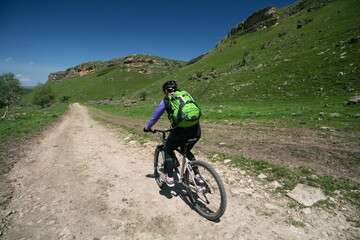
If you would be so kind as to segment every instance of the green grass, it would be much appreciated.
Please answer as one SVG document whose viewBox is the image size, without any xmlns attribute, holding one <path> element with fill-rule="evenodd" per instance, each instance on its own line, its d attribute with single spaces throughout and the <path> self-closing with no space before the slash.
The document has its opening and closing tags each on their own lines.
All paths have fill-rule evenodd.
<svg viewBox="0 0 360 240">
<path fill-rule="evenodd" d="M 287 224 L 288 223 L 296 227 L 305 227 L 306 225 L 306 224 L 300 221 L 298 221 L 292 218 L 290 218 L 287 220 Z"/>
<path fill-rule="evenodd" d="M 45 109 L 41 109 L 40 107 L 21 107 L 12 109 L 10 113 L 12 115 L 4 120 L 0 121 L 0 149 L 3 148 L 3 144 L 8 140 L 11 139 L 13 140 L 20 139 L 25 136 L 38 131 L 42 130 L 48 123 L 56 121 L 68 108 L 68 104 L 61 103 Z M 4 112 L 1 109 L 0 113 Z"/>
<path fill-rule="evenodd" d="M 260 120 L 261 124 L 305 127 L 320 127 L 324 126 L 343 130 L 356 131 L 360 130 L 360 106 L 353 105 L 347 106 L 342 104 L 341 99 L 336 100 L 332 100 L 326 101 L 301 101 L 292 103 L 290 102 L 279 102 L 275 105 L 274 102 L 250 102 L 237 105 L 233 104 L 220 104 L 199 102 L 203 114 L 202 121 L 209 121 L 222 123 L 231 121 L 235 124 L 244 124 L 249 118 L 253 122 L 254 119 Z M 130 107 L 124 107 L 121 105 L 97 105 L 95 107 L 105 111 L 120 115 L 135 117 L 136 118 L 149 119 L 156 110 L 152 107 L 160 102 L 162 96 L 159 95 L 158 100 L 146 101 L 135 104 Z"/>
</svg>

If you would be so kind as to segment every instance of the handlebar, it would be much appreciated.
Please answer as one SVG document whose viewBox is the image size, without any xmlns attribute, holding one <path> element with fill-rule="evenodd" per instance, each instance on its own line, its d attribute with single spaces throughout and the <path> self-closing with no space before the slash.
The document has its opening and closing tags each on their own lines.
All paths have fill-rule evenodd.
<svg viewBox="0 0 360 240">
<path fill-rule="evenodd" d="M 143 132 L 148 132 L 155 133 L 159 132 L 164 133 L 169 132 L 172 130 L 170 129 L 166 129 L 162 130 L 158 129 L 144 129 L 146 128 L 142 129 L 145 131 Z"/>
<path fill-rule="evenodd" d="M 150 129 L 150 132 L 154 133 L 159 132 L 163 133 L 170 132 L 171 129 L 166 129 L 162 130 L 158 129 Z"/>
<path fill-rule="evenodd" d="M 159 132 L 162 133 L 162 138 L 165 139 L 166 137 L 166 133 L 171 131 L 171 129 L 166 129 L 162 130 L 158 129 L 150 129 L 146 130 L 144 127 L 144 131 L 147 132 L 155 133 Z"/>
</svg>

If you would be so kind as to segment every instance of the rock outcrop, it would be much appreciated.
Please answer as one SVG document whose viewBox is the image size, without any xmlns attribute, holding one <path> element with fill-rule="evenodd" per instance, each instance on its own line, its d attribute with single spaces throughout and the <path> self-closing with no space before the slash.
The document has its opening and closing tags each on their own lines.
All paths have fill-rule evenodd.
<svg viewBox="0 0 360 240">
<path fill-rule="evenodd" d="M 57 81 L 72 77 L 82 76 L 94 73 L 101 71 L 105 71 L 110 68 L 121 68 L 125 71 L 132 72 L 136 72 L 141 74 L 162 73 L 170 74 L 172 69 L 176 68 L 177 69 L 183 67 L 185 64 L 179 61 L 160 58 L 155 57 L 148 55 L 131 55 L 124 58 L 120 58 L 114 59 L 107 61 L 89 62 L 80 64 L 74 67 L 70 68 L 65 71 L 58 72 L 52 73 L 48 76 L 48 81 Z"/>
<path fill-rule="evenodd" d="M 241 22 L 231 29 L 227 36 L 222 39 L 216 46 L 217 47 L 221 45 L 226 39 L 231 38 L 236 38 L 243 35 L 258 31 L 269 28 L 275 26 L 279 23 L 279 14 L 278 10 L 279 9 L 274 6 L 271 6 L 264 8 L 257 11 L 250 16 L 248 18 Z"/>
<path fill-rule="evenodd" d="M 254 13 L 245 20 L 240 23 L 231 29 L 231 30 L 228 34 L 228 38 L 233 38 L 249 33 L 261 30 L 277 25 L 279 17 L 278 10 L 275 6 L 270 6 L 265 8 L 261 9 Z"/>
</svg>

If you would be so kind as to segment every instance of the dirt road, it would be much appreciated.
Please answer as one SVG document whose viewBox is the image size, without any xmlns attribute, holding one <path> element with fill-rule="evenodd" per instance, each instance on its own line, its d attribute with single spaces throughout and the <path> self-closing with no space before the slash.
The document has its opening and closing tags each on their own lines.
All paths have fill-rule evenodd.
<svg viewBox="0 0 360 240">
<path fill-rule="evenodd" d="M 272 185 L 247 175 L 244 171 L 217 163 L 212 163 L 226 183 L 228 198 L 228 206 L 225 215 L 217 222 L 208 221 L 197 214 L 192 208 L 180 186 L 160 191 L 153 179 L 146 176 L 152 173 L 153 143 L 142 145 L 132 141 L 127 143 L 124 139 L 130 135 L 118 129 L 111 129 L 92 120 L 86 108 L 78 104 L 71 104 L 70 109 L 60 121 L 42 134 L 28 146 L 24 146 L 22 157 L 6 176 L 12 183 L 13 191 L 11 200 L 2 215 L 8 224 L 0 236 L 4 239 L 98 239 L 104 240 L 113 239 L 172 239 L 175 235 L 177 239 L 355 239 L 360 238 L 360 230 L 346 219 L 356 216 L 360 211 L 344 205 L 339 209 L 308 208 L 304 209 L 291 207 L 292 200 L 274 191 Z"/>
</svg>

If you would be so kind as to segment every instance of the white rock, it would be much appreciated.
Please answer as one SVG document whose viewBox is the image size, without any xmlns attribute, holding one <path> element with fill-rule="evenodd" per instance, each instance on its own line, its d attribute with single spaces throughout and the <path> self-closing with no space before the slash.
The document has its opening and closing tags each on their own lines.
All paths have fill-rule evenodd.
<svg viewBox="0 0 360 240">
<path fill-rule="evenodd" d="M 300 211 L 306 215 L 312 214 L 311 213 L 311 209 L 309 208 L 305 208 Z"/>
<path fill-rule="evenodd" d="M 269 186 L 275 189 L 278 188 L 284 187 L 283 186 L 283 185 L 276 181 L 274 181 L 270 183 Z"/>
<path fill-rule="evenodd" d="M 233 160 L 229 159 L 226 159 L 225 158 L 224 163 L 229 163 Z"/>
<path fill-rule="evenodd" d="M 238 172 L 242 175 L 245 175 L 246 173 L 246 171 L 242 170 Z"/>
<path fill-rule="evenodd" d="M 262 173 L 257 176 L 257 177 L 261 179 L 265 179 L 268 177 L 264 174 Z"/>
<path fill-rule="evenodd" d="M 321 200 L 325 200 L 327 199 L 322 190 L 318 188 L 316 188 L 303 184 L 298 184 L 291 192 L 287 193 L 287 197 L 288 196 L 301 204 L 302 204 L 306 206 L 311 206 L 317 202 Z"/>
</svg>

